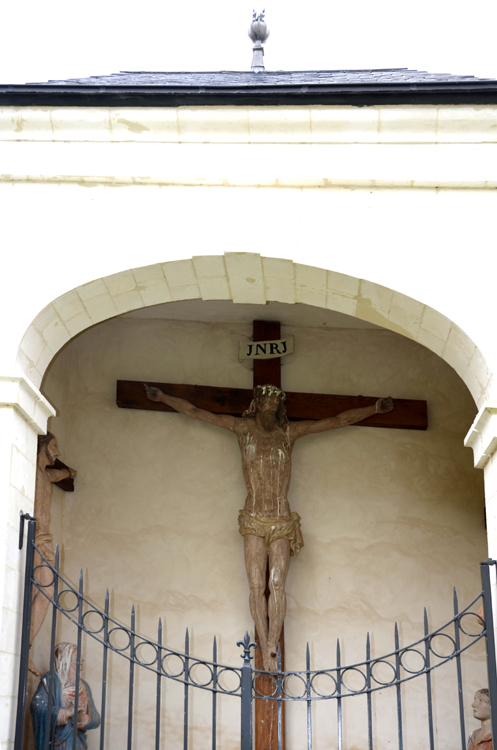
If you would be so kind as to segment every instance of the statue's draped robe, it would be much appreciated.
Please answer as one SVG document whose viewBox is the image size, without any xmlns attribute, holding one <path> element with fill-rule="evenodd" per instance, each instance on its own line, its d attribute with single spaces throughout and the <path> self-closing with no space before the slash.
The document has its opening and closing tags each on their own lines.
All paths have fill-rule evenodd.
<svg viewBox="0 0 497 750">
<path fill-rule="evenodd" d="M 76 747 L 73 742 L 73 724 L 70 719 L 66 724 L 56 726 L 58 713 L 62 706 L 62 693 L 60 680 L 56 672 L 53 677 L 52 703 L 50 721 L 50 733 L 53 738 L 54 746 L 60 750 L 87 750 L 86 730 L 96 728 L 100 725 L 100 716 L 95 706 L 89 685 L 85 681 L 81 680 L 87 698 L 89 719 L 85 725 L 84 729 L 78 729 Z M 35 739 L 35 750 L 44 750 L 47 725 L 48 703 L 48 693 L 47 688 L 49 684 L 50 673 L 46 672 L 42 677 L 40 683 L 31 703 L 30 709 Z"/>
</svg>

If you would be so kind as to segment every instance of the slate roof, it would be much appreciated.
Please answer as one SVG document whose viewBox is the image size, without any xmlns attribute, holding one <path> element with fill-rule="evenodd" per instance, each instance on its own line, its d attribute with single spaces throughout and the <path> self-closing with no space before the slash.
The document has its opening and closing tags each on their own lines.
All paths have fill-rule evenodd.
<svg viewBox="0 0 497 750">
<path fill-rule="evenodd" d="M 169 106 L 223 104 L 255 105 L 284 104 L 320 104 L 441 103 L 497 103 L 497 80 L 445 74 L 437 74 L 400 68 L 400 69 L 315 71 L 268 71 L 257 73 L 250 71 L 188 72 L 124 72 L 103 76 L 17 85 L 0 85 L 0 104 L 92 106 Z"/>
</svg>

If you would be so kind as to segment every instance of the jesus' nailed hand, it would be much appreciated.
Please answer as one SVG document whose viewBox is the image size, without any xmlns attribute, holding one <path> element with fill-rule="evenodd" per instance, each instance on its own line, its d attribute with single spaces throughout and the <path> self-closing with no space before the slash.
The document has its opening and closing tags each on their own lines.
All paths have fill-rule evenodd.
<svg viewBox="0 0 497 750">
<path fill-rule="evenodd" d="M 372 406 L 348 410 L 336 416 L 318 420 L 307 420 L 290 423 L 286 415 L 284 392 L 274 385 L 257 386 L 254 390 L 254 398 L 249 408 L 241 418 L 213 413 L 196 407 L 186 400 L 164 394 L 160 389 L 143 384 L 150 400 L 164 403 L 188 417 L 204 421 L 234 432 L 237 437 L 241 453 L 243 474 L 247 490 L 245 505 L 239 516 L 239 530 L 244 538 L 246 568 L 250 592 L 250 610 L 258 632 L 265 671 L 277 670 L 276 650 L 286 610 L 285 583 L 291 555 L 297 555 L 303 545 L 299 514 L 290 512 L 287 497 L 291 474 L 291 455 L 294 443 L 299 438 L 357 423 L 376 413 L 387 413 L 394 408 L 393 400 L 389 398 L 380 399 Z M 266 567 L 269 563 L 269 599 L 265 597 L 266 579 Z"/>
</svg>

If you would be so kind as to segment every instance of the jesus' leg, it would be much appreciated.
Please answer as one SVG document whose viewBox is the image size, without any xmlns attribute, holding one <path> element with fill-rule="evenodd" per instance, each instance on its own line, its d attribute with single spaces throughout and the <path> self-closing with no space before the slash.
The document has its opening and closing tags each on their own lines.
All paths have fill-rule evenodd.
<svg viewBox="0 0 497 750">
<path fill-rule="evenodd" d="M 32 590 L 31 625 L 30 630 L 30 648 L 34 639 L 42 626 L 47 610 L 54 595 L 54 574 L 41 557 L 37 551 L 35 551 L 33 568 L 36 569 L 35 578 L 40 585 L 42 590 L 33 585 Z M 29 670 L 37 676 L 41 676 L 30 656 L 29 661 Z"/>
<path fill-rule="evenodd" d="M 268 633 L 267 656 L 264 661 L 268 664 L 264 667 L 273 671 L 277 669 L 277 646 L 286 612 L 286 603 L 285 584 L 290 562 L 290 541 L 286 539 L 280 539 L 272 542 L 269 546 L 269 584 L 270 594 L 268 604 L 269 626 Z"/>
<path fill-rule="evenodd" d="M 265 595 L 266 579 L 266 570 L 268 554 L 264 538 L 248 534 L 244 536 L 245 563 L 250 592 L 249 602 L 251 614 L 258 633 L 259 643 L 264 659 L 267 648 L 268 629 L 267 602 Z"/>
</svg>

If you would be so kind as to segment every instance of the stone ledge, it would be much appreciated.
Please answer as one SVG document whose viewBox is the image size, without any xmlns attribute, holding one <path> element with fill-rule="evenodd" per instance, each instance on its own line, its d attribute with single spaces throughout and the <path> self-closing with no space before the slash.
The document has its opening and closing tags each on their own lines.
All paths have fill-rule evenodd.
<svg viewBox="0 0 497 750">
<path fill-rule="evenodd" d="M 474 455 L 474 464 L 476 468 L 484 468 L 492 456 L 497 450 L 497 401 L 486 401 L 479 411 L 464 441 L 464 445 L 473 449 Z"/>
<path fill-rule="evenodd" d="M 0 408 L 14 408 L 21 416 L 34 430 L 38 434 L 45 434 L 47 430 L 47 422 L 49 418 L 56 415 L 56 411 L 29 379 L 22 376 L 0 376 Z"/>
</svg>

